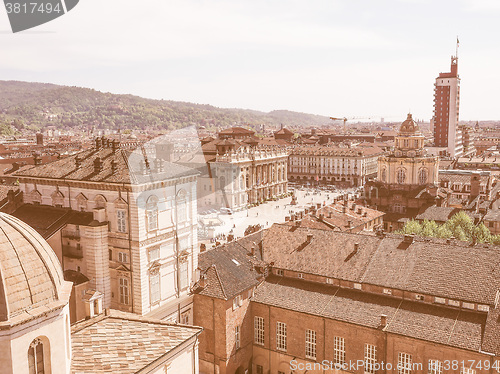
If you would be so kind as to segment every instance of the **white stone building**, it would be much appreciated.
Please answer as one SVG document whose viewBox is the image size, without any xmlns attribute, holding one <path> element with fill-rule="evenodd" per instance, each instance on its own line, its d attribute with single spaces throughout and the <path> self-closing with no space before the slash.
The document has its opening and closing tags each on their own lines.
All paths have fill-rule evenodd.
<svg viewBox="0 0 500 374">
<path fill-rule="evenodd" d="M 197 237 L 196 172 L 191 169 L 159 160 L 148 160 L 142 149 L 132 152 L 121 149 L 118 143 L 98 138 L 94 148 L 48 164 L 31 166 L 21 170 L 17 174 L 25 202 L 40 210 L 56 207 L 74 215 L 78 212 L 92 214 L 91 220 L 59 218 L 53 222 L 53 230 L 44 235 L 60 258 L 65 272 L 69 270 L 82 274 L 89 279 L 87 289 L 102 292 L 104 299 L 104 307 L 185 323 L 192 322 L 192 298 L 189 294 L 189 287 L 194 279 L 198 252 Z M 79 295 L 75 295 L 78 312 L 75 320 L 81 319 L 83 311 Z"/>
<path fill-rule="evenodd" d="M 377 147 L 370 147 L 346 148 L 326 146 L 295 146 L 291 148 L 288 165 L 288 173 L 290 181 L 303 182 L 315 182 L 343 186 L 362 186 L 371 177 L 375 177 L 377 172 L 377 163 L 378 157 L 382 155 L 383 151 Z"/>
</svg>

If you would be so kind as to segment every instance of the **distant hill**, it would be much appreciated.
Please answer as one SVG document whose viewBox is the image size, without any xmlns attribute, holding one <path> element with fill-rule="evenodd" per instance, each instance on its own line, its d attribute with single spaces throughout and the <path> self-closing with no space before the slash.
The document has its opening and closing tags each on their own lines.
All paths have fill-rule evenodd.
<svg viewBox="0 0 500 374">
<path fill-rule="evenodd" d="M 93 89 L 63 86 L 51 84 L 13 81 L 0 81 L 0 134 L 10 135 L 17 131 L 29 130 L 36 131 L 50 125 L 63 129 L 71 128 L 84 130 L 92 128 L 169 130 L 180 128 L 191 125 L 204 126 L 209 130 L 237 125 L 248 125 L 254 127 L 261 125 L 312 126 L 320 126 L 329 122 L 328 117 L 282 110 L 273 111 L 268 113 L 244 109 L 227 109 L 206 105 L 172 101 L 147 99 L 131 95 L 121 95 L 101 92 Z"/>
</svg>

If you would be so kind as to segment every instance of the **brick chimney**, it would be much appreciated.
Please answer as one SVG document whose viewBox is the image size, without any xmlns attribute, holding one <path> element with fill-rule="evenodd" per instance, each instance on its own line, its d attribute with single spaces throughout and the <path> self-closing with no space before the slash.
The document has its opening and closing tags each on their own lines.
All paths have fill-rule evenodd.
<svg viewBox="0 0 500 374">
<path fill-rule="evenodd" d="M 102 162 L 100 157 L 96 157 L 94 161 L 94 172 L 97 173 L 101 171 L 103 167 Z"/>
<path fill-rule="evenodd" d="M 100 137 L 97 137 L 95 140 L 95 146 L 96 150 L 97 150 L 101 149 L 102 145 L 102 142 Z"/>
<path fill-rule="evenodd" d="M 115 154 L 118 148 L 119 150 L 120 142 L 117 140 L 113 140 L 111 145 L 112 147 L 113 154 L 114 152 Z"/>
<path fill-rule="evenodd" d="M 42 164 L 42 160 L 41 156 L 37 153 L 35 153 L 34 156 L 34 165 L 40 165 Z"/>
<path fill-rule="evenodd" d="M 116 172 L 117 168 L 117 164 L 116 160 L 112 160 L 111 163 L 111 172 L 114 174 Z"/>
<path fill-rule="evenodd" d="M 313 236 L 313 234 L 307 234 L 307 241 L 308 243 L 312 242 Z"/>
<path fill-rule="evenodd" d="M 75 165 L 77 169 L 81 166 L 81 158 L 78 156 L 76 156 L 75 159 Z"/>
<path fill-rule="evenodd" d="M 480 194 L 480 174 L 478 173 L 472 173 L 471 176 L 471 186 L 470 195 L 471 199 L 475 198 L 476 197 Z"/>
<path fill-rule="evenodd" d="M 380 317 L 380 326 L 383 328 L 387 326 L 387 315 L 383 314 L 381 314 Z"/>
</svg>

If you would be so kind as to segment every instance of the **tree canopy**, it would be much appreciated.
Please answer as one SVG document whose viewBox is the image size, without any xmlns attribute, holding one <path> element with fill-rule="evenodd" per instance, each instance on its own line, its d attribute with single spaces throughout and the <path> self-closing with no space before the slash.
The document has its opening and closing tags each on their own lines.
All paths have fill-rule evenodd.
<svg viewBox="0 0 500 374">
<path fill-rule="evenodd" d="M 472 219 L 465 211 L 460 211 L 442 225 L 440 225 L 434 221 L 425 220 L 421 222 L 414 220 L 408 221 L 401 230 L 396 231 L 396 233 L 428 237 L 445 238 L 454 238 L 458 240 L 479 243 L 490 243 L 500 245 L 500 235 L 492 235 L 488 228 L 482 223 L 475 225 Z"/>
</svg>

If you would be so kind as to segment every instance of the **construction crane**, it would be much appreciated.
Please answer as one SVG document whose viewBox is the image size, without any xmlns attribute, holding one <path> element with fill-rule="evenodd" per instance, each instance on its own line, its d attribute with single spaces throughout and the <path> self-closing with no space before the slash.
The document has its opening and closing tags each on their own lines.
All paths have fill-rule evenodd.
<svg viewBox="0 0 500 374">
<path fill-rule="evenodd" d="M 345 134 L 346 130 L 346 121 L 349 120 L 345 117 L 341 118 L 334 117 L 330 117 L 331 120 L 342 120 L 343 122 L 343 131 Z"/>
<path fill-rule="evenodd" d="M 343 132 L 346 133 L 346 123 L 348 120 L 359 119 L 372 119 L 376 117 L 349 117 L 351 118 L 343 117 L 340 118 L 336 117 L 330 117 L 331 120 L 338 120 L 343 121 Z"/>
</svg>

